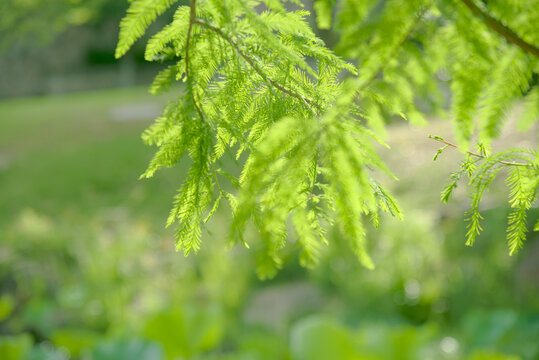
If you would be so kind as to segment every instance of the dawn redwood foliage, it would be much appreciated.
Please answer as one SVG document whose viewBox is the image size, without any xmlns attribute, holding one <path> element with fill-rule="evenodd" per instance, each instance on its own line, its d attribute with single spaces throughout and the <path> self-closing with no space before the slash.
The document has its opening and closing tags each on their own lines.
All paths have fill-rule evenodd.
<svg viewBox="0 0 539 360">
<path fill-rule="evenodd" d="M 171 7 L 176 8 L 172 21 L 148 40 L 145 60 L 172 62 L 156 76 L 150 91 L 156 94 L 167 90 L 175 82 L 184 82 L 183 92 L 143 134 L 145 143 L 159 147 L 143 177 L 151 177 L 159 168 L 175 166 L 183 157 L 190 157 L 190 169 L 175 198 L 167 225 L 177 223 L 176 246 L 187 254 L 200 248 L 202 227 L 221 206 L 228 206 L 232 215 L 230 230 L 231 242 L 248 245 L 242 236 L 248 223 L 252 221 L 262 243 L 257 270 L 262 277 L 273 275 L 282 263 L 281 250 L 290 239 L 301 245 L 301 265 L 314 267 L 328 227 L 337 224 L 363 266 L 374 267 L 367 250 L 364 220 L 378 226 L 381 211 L 402 217 L 396 201 L 374 178 L 381 170 L 391 175 L 375 151 L 375 144 L 385 144 L 385 119 L 399 115 L 417 125 L 426 121 L 416 104 L 417 97 L 427 102 L 433 112 L 447 107 L 439 89 L 439 74 L 449 78 L 452 95 L 450 110 L 453 120 L 456 145 L 436 136 L 432 138 L 447 147 L 459 147 L 465 157 L 458 171 L 450 175 L 450 182 L 441 195 L 446 202 L 460 179 L 468 176 L 473 201 L 468 216 L 467 243 L 471 245 L 481 230 L 479 206 L 483 195 L 499 171 L 508 168 L 511 213 L 508 218 L 507 234 L 511 255 L 521 247 L 527 233 L 526 214 L 534 203 L 539 182 L 539 161 L 534 150 L 512 149 L 492 154 L 489 142 L 498 135 L 508 109 L 519 99 L 525 104 L 518 126 L 528 130 L 539 117 L 539 0 L 335 0 L 315 0 L 317 27 L 339 31 L 339 41 L 333 52 L 312 32 L 300 1 L 261 0 L 191 0 L 189 6 L 178 5 L 176 0 L 133 0 L 121 24 L 116 56 L 121 58 L 159 15 Z M 223 167 L 224 158 L 241 168 L 238 172 Z M 477 144 L 477 153 L 470 150 L 472 142 Z"/>
</svg>

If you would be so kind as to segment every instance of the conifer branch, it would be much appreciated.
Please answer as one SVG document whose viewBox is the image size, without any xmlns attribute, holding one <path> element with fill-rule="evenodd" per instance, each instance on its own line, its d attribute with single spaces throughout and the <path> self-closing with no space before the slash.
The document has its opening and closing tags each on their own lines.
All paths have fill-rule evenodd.
<svg viewBox="0 0 539 360">
<path fill-rule="evenodd" d="M 187 33 L 185 51 L 185 70 L 186 78 L 189 78 L 189 58 L 190 42 L 192 30 L 192 27 L 194 23 L 196 16 L 196 0 L 190 0 L 190 14 L 189 25 Z"/>
<path fill-rule="evenodd" d="M 219 181 L 216 168 L 215 169 L 215 165 L 213 161 L 211 161 L 212 171 L 215 181 L 215 183 L 218 189 L 220 195 L 224 194 L 224 192 L 221 187 Z"/>
<path fill-rule="evenodd" d="M 196 0 L 190 0 L 190 14 L 189 25 L 186 39 L 185 54 L 185 74 L 187 81 L 191 81 L 189 74 L 189 57 L 190 43 L 193 24 L 195 23 L 196 19 Z M 191 94 L 194 106 L 199 116 L 204 123 L 205 120 L 203 114 L 195 99 L 195 95 L 191 87 Z"/>
<path fill-rule="evenodd" d="M 464 5 L 469 8 L 472 13 L 476 16 L 482 19 L 488 27 L 502 36 L 509 42 L 519 47 L 523 50 L 539 58 L 539 48 L 527 42 L 518 35 L 512 30 L 506 26 L 500 21 L 493 17 L 483 10 L 472 1 L 474 0 L 460 0 Z"/>
<path fill-rule="evenodd" d="M 404 33 L 402 37 L 397 43 L 388 55 L 385 60 L 390 59 L 396 56 L 401 48 L 408 38 L 413 32 L 417 27 L 426 12 L 427 12 L 431 5 L 428 5 L 420 12 L 413 23 L 408 30 Z M 380 61 L 379 64 L 380 64 L 376 72 L 373 72 L 371 76 L 364 81 L 359 90 L 360 91 L 366 89 L 381 73 L 389 62 L 390 61 Z"/>
<path fill-rule="evenodd" d="M 321 113 L 321 107 L 312 100 L 293 91 L 282 86 L 267 76 L 260 68 L 253 59 L 248 56 L 245 52 L 243 52 L 238 43 L 232 38 L 226 34 L 219 28 L 206 22 L 206 21 L 200 19 L 196 19 L 195 22 L 215 32 L 230 44 L 247 63 L 267 82 L 272 86 L 277 89 L 284 93 L 297 99 L 305 103 L 308 107 L 316 109 L 316 113 Z"/>
<path fill-rule="evenodd" d="M 468 31 L 466 22 L 438 11 L 425 16 L 435 0 L 409 1 L 390 1 L 382 7 L 373 5 L 372 11 L 382 12 L 372 24 L 369 15 L 361 25 L 372 27 L 374 36 L 359 37 L 370 50 L 368 57 L 357 49 L 357 13 L 342 7 L 342 25 L 355 24 L 344 31 L 343 42 L 364 66 L 356 82 L 342 82 L 338 75 L 342 70 L 355 68 L 336 56 L 319 41 L 308 25 L 305 11 L 285 11 L 276 0 L 251 1 L 233 0 L 223 2 L 190 0 L 188 6 L 178 6 L 172 21 L 149 40 L 145 54 L 147 61 L 174 58 L 180 60 L 158 74 L 152 86 L 152 92 L 167 90 L 176 79 L 185 82 L 187 94 L 169 105 L 163 115 L 144 133 L 144 141 L 159 148 L 143 177 L 150 177 L 160 168 L 174 166 L 187 153 L 193 160 L 185 181 L 176 197 L 166 226 L 178 221 L 177 244 L 187 253 L 199 249 L 202 225 L 211 218 L 225 198 L 233 213 L 232 236 L 242 241 L 247 222 L 252 221 L 260 233 L 265 253 L 258 270 L 261 276 L 273 275 L 282 262 L 279 250 L 286 242 L 289 217 L 303 247 L 300 263 L 305 266 L 314 264 L 319 255 L 319 242 L 325 243 L 325 227 L 336 222 L 350 241 L 352 250 L 366 267 L 374 266 L 367 253 L 363 214 L 370 214 L 373 225 L 378 226 L 380 210 L 402 217 L 395 200 L 368 175 L 370 170 L 379 169 L 390 173 L 371 145 L 384 125 L 383 112 L 409 116 L 412 121 L 423 116 L 414 101 L 417 94 L 431 93 L 439 86 L 433 74 L 442 67 L 451 70 L 456 124 L 466 140 L 473 134 L 472 119 L 476 108 L 480 106 L 485 126 L 481 134 L 487 141 L 496 136 L 504 117 L 504 111 L 533 80 L 536 64 L 527 53 L 539 56 L 538 46 L 527 43 L 501 22 L 491 17 L 479 0 L 462 0 L 463 15 L 481 18 L 491 30 L 478 35 L 477 46 L 468 46 L 473 37 L 460 37 L 460 33 Z M 442 194 L 442 201 L 447 202 L 461 175 L 467 174 L 474 189 L 467 236 L 469 245 L 481 231 L 479 205 L 483 194 L 499 172 L 513 165 L 510 205 L 515 209 L 508 222 L 508 239 L 513 254 L 525 238 L 525 213 L 531 208 L 539 180 L 537 153 L 516 149 L 489 155 L 481 148 L 475 153 L 470 151 Z M 116 56 L 121 56 L 144 34 L 151 23 L 178 0 L 133 0 L 121 28 Z M 498 65 L 495 58 L 480 56 L 500 34 L 514 45 Z M 226 152 L 241 170 L 238 176 L 220 169 L 217 162 Z M 527 96 L 529 124 L 537 118 L 536 93 Z M 393 57 L 403 64 L 402 72 L 386 65 Z M 448 147 L 459 148 L 439 137 L 430 136 L 443 144 L 436 156 Z M 269 10 L 258 15 L 253 5 L 264 2 Z M 318 63 L 318 77 L 307 63 L 311 57 Z M 223 186 L 226 178 L 238 192 L 237 197 Z M 364 107 L 354 103 L 358 94 L 367 96 Z M 364 90 L 381 77 L 385 80 L 365 94 Z M 237 160 L 247 149 L 250 154 L 242 165 Z M 513 29 L 523 34 L 534 27 L 522 26 Z M 523 14 L 523 21 L 534 22 L 533 14 Z M 432 105 L 444 106 L 446 100 L 435 98 Z M 332 111 L 320 118 L 329 104 L 334 104 Z M 365 126 L 356 120 L 360 116 L 369 122 Z M 406 46 L 412 38 L 418 46 Z M 239 146 L 237 155 L 231 153 L 235 145 Z"/>
<path fill-rule="evenodd" d="M 449 146 L 460 150 L 460 148 L 456 145 L 447 141 L 442 138 L 438 136 L 428 135 L 429 138 L 444 144 L 447 146 Z M 515 162 L 510 162 L 499 160 L 501 161 L 496 161 L 499 163 L 504 165 L 515 166 L 524 166 L 528 167 L 533 165 L 532 164 L 528 164 Z M 477 158 L 486 159 L 487 157 L 483 155 L 468 151 L 466 151 L 466 153 L 472 156 Z"/>
</svg>

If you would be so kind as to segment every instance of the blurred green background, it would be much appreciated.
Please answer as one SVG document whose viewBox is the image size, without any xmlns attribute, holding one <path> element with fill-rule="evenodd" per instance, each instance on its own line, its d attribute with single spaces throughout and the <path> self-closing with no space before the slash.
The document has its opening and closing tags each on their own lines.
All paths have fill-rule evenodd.
<svg viewBox="0 0 539 360">
<path fill-rule="evenodd" d="M 140 135 L 166 102 L 180 94 L 178 88 L 161 97 L 150 97 L 145 86 L 158 68 L 138 61 L 142 47 L 120 63 L 112 59 L 118 23 L 127 3 L 109 0 L 77 1 L 2 0 L 0 7 L 0 257 L 0 360 L 31 359 L 157 360 L 162 359 L 290 359 L 295 360 L 358 359 L 539 359 L 539 241 L 534 233 L 518 256 L 509 257 L 505 242 L 505 215 L 503 187 L 494 186 L 485 213 L 485 231 L 473 248 L 465 247 L 463 214 L 467 201 L 462 190 L 448 207 L 439 202 L 439 193 L 460 155 L 444 154 L 439 162 L 431 163 L 436 146 L 425 139 L 428 133 L 450 133 L 447 121 L 431 119 L 427 128 L 418 129 L 397 122 L 388 129 L 392 150 L 383 154 L 401 181 L 391 184 L 406 213 L 403 222 L 385 217 L 380 228 L 369 231 L 371 251 L 377 267 L 373 272 L 361 267 L 336 232 L 323 252 L 321 263 L 314 271 L 299 267 L 297 248 L 288 249 L 286 264 L 273 280 L 261 281 L 255 276 L 253 252 L 240 247 L 228 249 L 224 234 L 231 216 L 223 209 L 209 225 L 200 254 L 186 258 L 174 251 L 173 229 L 163 228 L 173 195 L 186 173 L 182 164 L 144 181 L 137 180 L 154 152 L 141 144 Z M 507 133 L 504 138 L 535 142 L 523 135 Z M 533 213 L 529 223 L 534 224 L 539 213 Z M 248 242 L 256 246 L 255 234 Z"/>
</svg>

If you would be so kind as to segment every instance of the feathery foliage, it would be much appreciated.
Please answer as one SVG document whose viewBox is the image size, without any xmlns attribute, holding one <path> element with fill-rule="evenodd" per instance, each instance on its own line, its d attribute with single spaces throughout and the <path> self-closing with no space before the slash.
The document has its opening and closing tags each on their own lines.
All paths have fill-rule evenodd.
<svg viewBox="0 0 539 360">
<path fill-rule="evenodd" d="M 467 157 L 460 165 L 460 170 L 451 174 L 451 182 L 442 190 L 441 198 L 443 202 L 447 202 L 461 177 L 465 174 L 469 179 L 469 185 L 472 190 L 470 208 L 467 212 L 467 223 L 466 244 L 471 246 L 483 230 L 480 223 L 483 218 L 480 213 L 481 200 L 498 174 L 503 171 L 508 172 L 506 179 L 506 184 L 509 190 L 509 204 L 511 211 L 508 217 L 507 236 L 510 255 L 515 254 L 525 241 L 528 230 L 526 219 L 527 212 L 534 204 L 539 183 L 539 168 L 537 162 L 537 152 L 526 149 L 509 149 L 498 153 L 487 156 L 484 152 L 476 153 L 468 152 Z M 437 136 L 433 139 L 446 144 L 439 152 L 450 146 L 455 147 L 457 146 L 447 142 L 442 138 Z"/>
<path fill-rule="evenodd" d="M 129 8 L 127 11 L 128 15 L 121 21 L 119 40 L 115 54 L 116 58 L 119 58 L 123 56 L 135 42 L 138 39 L 144 34 L 148 26 L 161 14 L 178 0 L 132 0 Z"/>
<path fill-rule="evenodd" d="M 448 146 L 459 147 L 465 157 L 460 166 L 460 170 L 450 175 L 450 181 L 441 194 L 442 201 L 447 202 L 462 176 L 469 176 L 472 203 L 467 215 L 468 225 L 467 244 L 471 246 L 482 229 L 479 208 L 483 196 L 498 173 L 505 168 L 511 172 L 514 166 L 519 170 L 507 178 L 512 200 L 516 196 L 519 200 L 509 201 L 513 211 L 508 220 L 508 239 L 511 254 L 516 253 L 526 235 L 525 214 L 533 205 L 536 171 L 536 152 L 528 150 L 507 150 L 487 156 L 492 140 L 499 136 L 507 114 L 518 100 L 523 99 L 523 110 L 518 122 L 520 129 L 527 130 L 539 119 L 539 102 L 537 77 L 539 73 L 539 1 L 499 0 L 484 2 L 469 0 L 360 1 L 344 0 L 342 6 L 336 8 L 336 27 L 341 33 L 336 52 L 359 62 L 359 78 L 364 80 L 365 91 L 360 103 L 371 128 L 384 136 L 384 125 L 394 116 L 403 114 L 413 123 L 422 124 L 421 108 L 415 103 L 417 98 L 427 99 L 431 111 L 444 115 L 447 104 L 439 92 L 440 80 L 449 82 L 452 97 L 449 108 L 458 145 L 449 144 L 440 138 L 445 145 L 435 154 L 434 161 Z M 467 153 L 474 138 L 483 149 L 475 157 Z M 520 159 L 526 166 L 512 165 Z M 373 106 L 373 98 L 382 106 Z"/>
<path fill-rule="evenodd" d="M 317 0 L 314 5 L 320 29 L 336 28 L 341 36 L 335 52 L 358 64 L 357 68 L 328 49 L 309 27 L 299 1 L 292 1 L 301 10 L 289 10 L 281 0 L 190 0 L 190 6 L 178 6 L 172 21 L 149 39 L 144 57 L 149 61 L 174 60 L 174 64 L 159 72 L 151 87 L 152 94 L 167 90 L 176 80 L 184 82 L 182 97 L 168 105 L 161 117 L 142 135 L 145 143 L 159 147 L 143 177 L 151 177 L 158 170 L 190 158 L 190 170 L 175 199 L 167 224 L 178 223 L 176 246 L 187 254 L 200 248 L 202 228 L 220 206 L 229 206 L 232 216 L 230 232 L 231 243 L 249 245 L 243 235 L 251 223 L 259 234 L 259 276 L 272 276 L 283 263 L 282 250 L 289 243 L 297 243 L 301 249 L 300 261 L 303 266 L 315 266 L 321 248 L 327 241 L 325 232 L 332 223 L 340 227 L 358 258 L 368 269 L 374 266 L 367 249 L 364 221 L 368 219 L 378 227 L 381 211 L 401 218 L 395 199 L 374 179 L 381 171 L 392 175 L 374 151 L 374 144 L 384 144 L 386 121 L 397 115 L 419 126 L 426 121 L 417 99 L 421 94 L 433 111 L 442 113 L 446 104 L 440 90 L 440 76 L 449 76 L 453 99 L 451 107 L 458 144 L 465 153 L 474 136 L 479 136 L 486 152 L 492 139 L 498 135 L 506 112 L 515 101 L 525 95 L 526 111 L 520 126 L 529 127 L 536 120 L 539 107 L 536 77 L 539 61 L 534 52 L 539 26 L 532 13 L 520 12 L 523 1 L 493 1 L 492 9 L 479 8 L 472 0 L 343 0 Z M 525 214 L 534 201 L 537 175 L 535 153 L 508 151 L 497 154 L 468 156 L 441 196 L 446 203 L 462 175 L 469 175 L 473 193 L 467 243 L 471 245 L 481 230 L 479 207 L 482 196 L 500 170 L 515 167 L 508 180 L 513 211 L 509 218 L 508 233 L 511 254 L 520 247 L 526 233 Z M 116 56 L 123 56 L 154 19 L 176 1 L 172 0 L 134 0 L 122 22 Z M 226 168 L 224 159 L 232 159 L 239 169 Z M 513 13 L 511 20 L 501 17 Z M 526 164 L 514 165 L 518 159 Z"/>
</svg>

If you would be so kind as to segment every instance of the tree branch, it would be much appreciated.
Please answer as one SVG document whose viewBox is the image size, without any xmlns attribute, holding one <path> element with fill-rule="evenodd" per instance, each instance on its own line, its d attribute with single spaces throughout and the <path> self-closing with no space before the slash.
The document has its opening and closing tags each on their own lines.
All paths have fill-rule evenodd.
<svg viewBox="0 0 539 360">
<path fill-rule="evenodd" d="M 267 82 L 272 86 L 284 93 L 297 99 L 305 103 L 308 107 L 316 109 L 319 114 L 321 111 L 321 107 L 312 100 L 293 91 L 282 86 L 270 78 L 266 76 L 266 75 L 255 62 L 254 60 L 249 57 L 246 53 L 242 51 L 237 42 L 232 38 L 226 34 L 219 28 L 208 23 L 200 19 L 196 19 L 195 22 L 213 31 L 226 40 L 251 67 Z"/>
<path fill-rule="evenodd" d="M 195 23 L 196 19 L 196 0 L 190 0 L 190 17 L 188 30 L 186 39 L 185 54 L 185 75 L 188 82 L 191 81 L 189 73 L 189 57 L 190 43 L 193 24 Z M 196 101 L 192 86 L 191 87 L 191 95 L 193 102 L 194 107 L 202 121 L 205 121 L 203 114 L 201 110 Z"/>
<path fill-rule="evenodd" d="M 190 16 L 189 25 L 187 33 L 185 51 L 185 70 L 186 78 L 190 77 L 189 76 L 189 58 L 190 42 L 192 30 L 192 27 L 195 21 L 196 17 L 196 0 L 190 0 Z"/>
<path fill-rule="evenodd" d="M 429 138 L 444 144 L 446 145 L 460 150 L 460 148 L 456 145 L 447 141 L 442 138 L 438 136 L 428 135 Z M 506 165 L 515 166 L 532 166 L 532 164 L 528 164 L 515 162 L 499 161 L 498 162 L 498 163 Z M 487 157 L 480 154 L 475 153 L 468 151 L 466 151 L 466 153 L 472 156 L 477 158 L 486 159 Z"/>
<path fill-rule="evenodd" d="M 414 21 L 391 50 L 379 64 L 377 71 L 373 72 L 361 85 L 359 91 L 363 90 L 370 86 L 375 79 L 380 75 L 389 61 L 387 60 L 396 56 L 403 45 L 419 24 L 424 15 L 428 10 L 432 4 L 427 5 L 422 10 L 416 17 Z"/>
<path fill-rule="evenodd" d="M 472 13 L 476 16 L 482 19 L 488 27 L 502 36 L 509 42 L 519 47 L 523 50 L 539 58 L 539 48 L 527 42 L 520 37 L 512 30 L 506 26 L 500 21 L 491 16 L 486 12 L 479 7 L 471 0 L 461 0 L 462 3 L 469 8 Z"/>
</svg>

